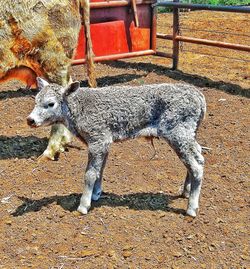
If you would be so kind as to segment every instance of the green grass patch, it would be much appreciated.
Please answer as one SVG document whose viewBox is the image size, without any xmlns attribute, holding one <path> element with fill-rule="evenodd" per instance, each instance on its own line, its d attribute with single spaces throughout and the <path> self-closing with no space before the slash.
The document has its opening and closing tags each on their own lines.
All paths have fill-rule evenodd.
<svg viewBox="0 0 250 269">
<path fill-rule="evenodd" d="M 157 11 L 158 9 L 158 13 L 167 13 L 172 12 L 172 8 L 168 7 L 158 7 Z"/>
</svg>

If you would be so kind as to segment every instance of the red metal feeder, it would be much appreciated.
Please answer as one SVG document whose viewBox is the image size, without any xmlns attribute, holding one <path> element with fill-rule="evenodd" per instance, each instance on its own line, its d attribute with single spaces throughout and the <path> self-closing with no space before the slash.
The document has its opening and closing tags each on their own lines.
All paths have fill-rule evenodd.
<svg viewBox="0 0 250 269">
<path fill-rule="evenodd" d="M 123 0 L 115 1 L 92 0 L 90 4 L 91 12 L 90 22 L 91 22 L 90 28 L 94 54 L 95 54 L 94 62 L 98 61 L 113 60 L 138 56 L 155 54 L 156 38 L 156 15 L 152 5 L 156 1 L 152 0 L 133 0 L 129 1 Z M 85 63 L 85 39 L 83 26 L 79 35 L 78 46 L 73 64 L 80 64 Z"/>
</svg>

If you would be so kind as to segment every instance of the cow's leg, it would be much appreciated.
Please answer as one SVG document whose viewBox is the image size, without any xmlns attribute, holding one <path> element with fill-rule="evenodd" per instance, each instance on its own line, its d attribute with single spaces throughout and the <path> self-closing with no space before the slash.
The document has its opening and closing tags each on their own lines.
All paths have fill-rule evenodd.
<svg viewBox="0 0 250 269">
<path fill-rule="evenodd" d="M 90 209 L 91 204 L 91 200 L 93 197 L 93 192 L 94 188 L 98 188 L 98 192 L 100 186 L 102 174 L 104 168 L 108 153 L 107 151 L 107 147 L 96 150 L 97 149 L 89 149 L 88 160 L 84 181 L 84 189 L 83 193 L 81 197 L 80 204 L 77 210 L 81 213 L 83 214 L 87 214 L 89 207 Z M 96 182 L 98 182 L 97 185 L 96 184 L 95 186 Z"/>
<path fill-rule="evenodd" d="M 51 131 L 48 145 L 42 156 L 38 159 L 41 160 L 45 159 L 43 158 L 54 160 L 55 156 L 60 152 L 63 152 L 65 149 L 66 145 L 70 143 L 72 139 L 72 135 L 68 129 L 62 124 L 54 124 L 51 129 Z"/>
<path fill-rule="evenodd" d="M 185 127 L 173 130 L 171 134 L 166 136 L 165 138 L 176 152 L 180 159 L 186 167 L 188 171 L 188 175 L 185 181 L 184 187 L 184 191 L 189 193 L 189 199 L 188 203 L 187 214 L 194 217 L 196 216 L 196 212 L 199 206 L 199 199 L 202 182 L 203 177 L 204 163 L 204 159 L 201 153 L 200 146 L 196 141 L 193 135 L 194 132 L 187 129 Z M 189 189 L 190 187 L 190 193 Z"/>
<path fill-rule="evenodd" d="M 87 70 L 88 82 L 90 87 L 97 87 L 95 72 L 94 63 L 94 55 L 93 51 L 91 38 L 90 31 L 90 7 L 89 0 L 82 0 L 81 3 L 82 3 L 83 13 L 83 20 L 85 32 L 86 44 L 86 49 L 87 53 L 86 58 Z"/>
<path fill-rule="evenodd" d="M 56 83 L 63 86 L 67 86 L 69 84 L 70 78 L 68 71 L 71 61 L 65 54 L 64 50 L 60 43 L 54 40 L 50 40 L 46 46 L 44 47 L 44 51 L 40 53 L 46 60 L 43 61 L 43 73 L 46 74 L 47 78 L 50 82 Z M 54 160 L 56 154 L 64 151 L 66 145 L 70 143 L 72 139 L 72 136 L 70 132 L 64 125 L 60 124 L 56 124 L 52 126 L 48 145 L 42 156 L 41 155 L 40 160 L 46 159 L 50 159 Z M 59 49 L 54 51 L 49 50 L 50 42 L 57 42 Z"/>
</svg>

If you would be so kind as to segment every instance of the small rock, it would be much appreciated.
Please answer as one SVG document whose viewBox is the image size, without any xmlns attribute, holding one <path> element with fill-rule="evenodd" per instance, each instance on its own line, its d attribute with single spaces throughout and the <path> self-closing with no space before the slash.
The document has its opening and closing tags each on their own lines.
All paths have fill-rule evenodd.
<svg viewBox="0 0 250 269">
<path fill-rule="evenodd" d="M 216 246 L 216 244 L 215 243 L 211 243 L 210 245 L 215 248 Z"/>
<path fill-rule="evenodd" d="M 250 260 L 250 257 L 246 255 L 240 255 L 241 259 L 246 260 Z"/>
<path fill-rule="evenodd" d="M 181 268 L 175 265 L 173 265 L 172 264 L 171 269 L 179 269 Z"/>
<path fill-rule="evenodd" d="M 210 252 L 213 252 L 214 251 L 214 247 L 210 246 L 208 248 Z"/>
<path fill-rule="evenodd" d="M 188 215 L 184 215 L 186 216 L 184 217 L 185 221 L 187 221 L 189 223 L 193 222 L 195 219 L 195 218 Z"/>
<path fill-rule="evenodd" d="M 99 251 L 91 250 L 85 249 L 87 250 L 84 250 L 80 251 L 79 255 L 82 257 L 95 256 L 95 257 L 100 255 Z"/>
<path fill-rule="evenodd" d="M 132 254 L 133 253 L 129 250 L 125 250 L 124 252 L 123 250 L 123 257 L 126 258 L 130 257 Z"/>
<path fill-rule="evenodd" d="M 195 237 L 195 235 L 188 235 L 186 238 L 189 240 Z"/>
<path fill-rule="evenodd" d="M 11 220 L 7 220 L 6 219 L 5 224 L 10 225 L 12 224 L 12 221 Z"/>
<path fill-rule="evenodd" d="M 158 257 L 158 261 L 159 263 L 163 263 L 165 260 L 166 259 L 164 255 Z"/>
<path fill-rule="evenodd" d="M 218 222 L 216 223 L 225 223 L 225 221 L 223 219 L 219 218 L 218 217 L 216 221 Z"/>
<path fill-rule="evenodd" d="M 174 252 L 173 255 L 174 257 L 178 257 L 177 258 L 182 256 L 182 253 L 178 252 Z"/>
<path fill-rule="evenodd" d="M 110 257 L 114 257 L 116 254 L 117 253 L 113 250 L 110 250 L 108 253 L 109 258 Z"/>
<path fill-rule="evenodd" d="M 209 222 L 209 219 L 204 219 L 203 223 L 206 224 L 210 223 Z"/>
<path fill-rule="evenodd" d="M 128 251 L 126 250 L 130 251 L 134 249 L 134 246 L 132 245 L 126 245 L 123 247 L 123 251 Z"/>
<path fill-rule="evenodd" d="M 73 215 L 77 217 L 82 216 L 82 214 L 81 213 L 77 211 L 73 211 Z"/>
<path fill-rule="evenodd" d="M 166 213 L 162 212 L 163 213 L 159 214 L 159 218 L 162 218 L 166 216 Z"/>
<path fill-rule="evenodd" d="M 166 242 L 170 242 L 171 240 L 170 235 L 168 233 L 164 233 L 166 234 L 163 234 L 163 238 L 166 238 L 167 239 Z"/>
</svg>

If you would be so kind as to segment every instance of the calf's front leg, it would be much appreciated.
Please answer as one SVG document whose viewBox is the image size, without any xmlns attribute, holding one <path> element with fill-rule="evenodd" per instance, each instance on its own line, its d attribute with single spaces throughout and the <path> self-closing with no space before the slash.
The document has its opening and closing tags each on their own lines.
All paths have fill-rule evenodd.
<svg viewBox="0 0 250 269">
<path fill-rule="evenodd" d="M 104 157 L 102 166 L 99 177 L 96 179 L 93 190 L 91 199 L 95 201 L 99 200 L 100 196 L 101 198 L 102 190 L 102 181 L 103 173 L 106 163 L 106 161 L 108 157 L 108 153 L 104 155 Z"/>
<path fill-rule="evenodd" d="M 101 194 L 101 185 L 102 175 L 107 157 L 108 153 L 106 149 L 104 150 L 98 150 L 98 152 L 89 150 L 88 158 L 88 162 L 85 174 L 84 183 L 84 190 L 80 200 L 80 204 L 77 210 L 81 213 L 83 214 L 87 214 L 89 209 L 91 205 L 91 199 L 96 200 L 98 200 Z"/>
</svg>

